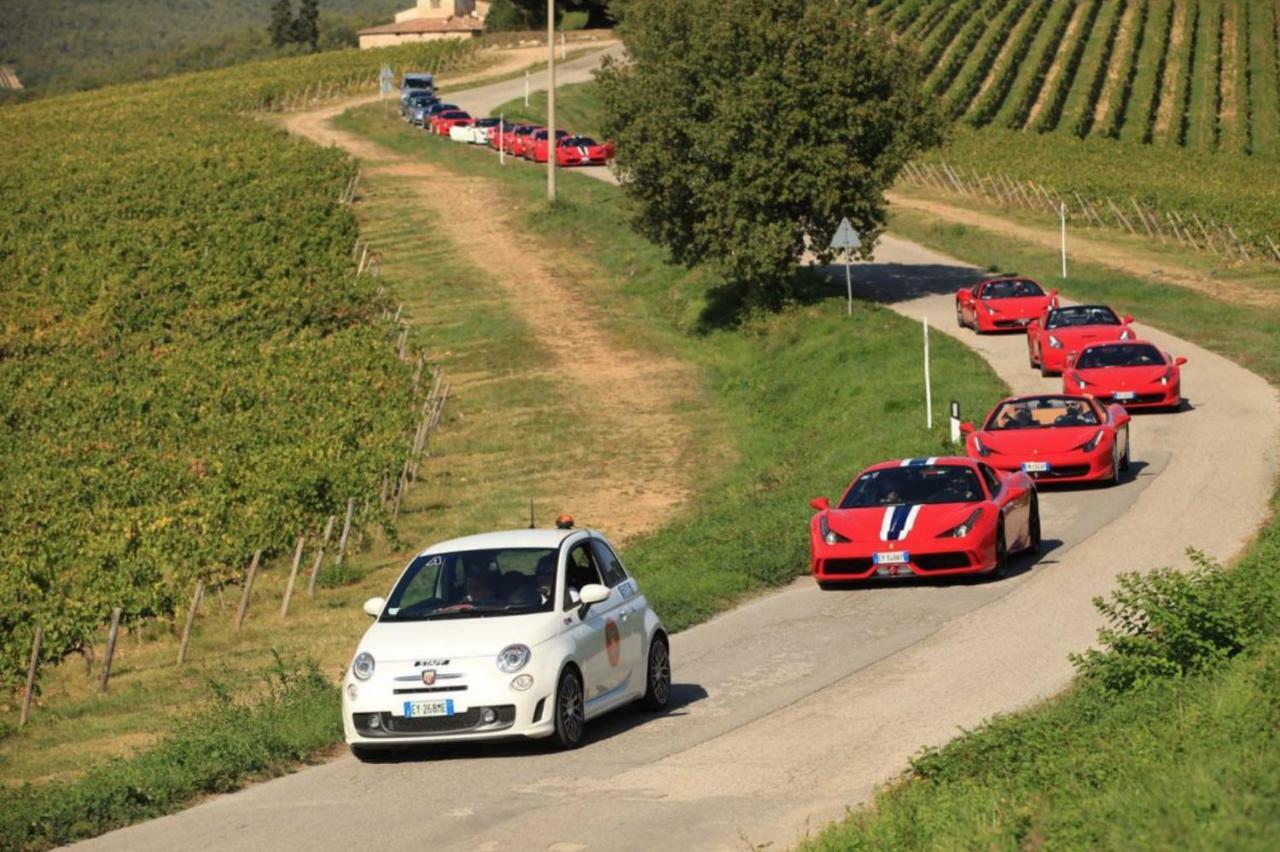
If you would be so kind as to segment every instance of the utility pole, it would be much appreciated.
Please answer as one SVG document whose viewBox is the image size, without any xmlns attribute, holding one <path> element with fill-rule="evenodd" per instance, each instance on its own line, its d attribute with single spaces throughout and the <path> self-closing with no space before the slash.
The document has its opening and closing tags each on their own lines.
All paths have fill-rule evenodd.
<svg viewBox="0 0 1280 852">
<path fill-rule="evenodd" d="M 548 85 L 547 110 L 548 151 L 547 168 L 547 193 L 548 201 L 554 203 L 556 199 L 556 140 L 555 97 L 556 84 L 555 71 L 555 20 L 554 16 L 555 0 L 547 0 Z"/>
</svg>

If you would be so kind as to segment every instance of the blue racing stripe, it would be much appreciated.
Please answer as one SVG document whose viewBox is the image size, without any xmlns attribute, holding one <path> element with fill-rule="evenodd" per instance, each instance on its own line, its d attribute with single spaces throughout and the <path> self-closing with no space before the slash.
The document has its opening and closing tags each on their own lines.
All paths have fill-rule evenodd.
<svg viewBox="0 0 1280 852">
<path fill-rule="evenodd" d="M 911 505 L 904 504 L 893 507 L 887 538 L 888 541 L 894 541 L 899 540 L 906 524 L 912 508 Z"/>
</svg>

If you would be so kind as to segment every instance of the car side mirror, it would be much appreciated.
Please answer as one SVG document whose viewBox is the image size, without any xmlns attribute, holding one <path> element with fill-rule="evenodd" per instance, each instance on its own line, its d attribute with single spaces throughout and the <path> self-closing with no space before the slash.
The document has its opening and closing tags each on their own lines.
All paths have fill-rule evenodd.
<svg viewBox="0 0 1280 852">
<path fill-rule="evenodd" d="M 363 611 L 371 617 L 376 618 L 380 615 L 386 604 L 386 600 L 381 597 L 374 597 L 367 600 L 363 605 Z"/>
<path fill-rule="evenodd" d="M 1059 296 L 1060 292 L 1058 289 L 1054 288 L 1049 291 L 1049 295 L 1053 297 Z"/>
<path fill-rule="evenodd" d="M 1188 359 L 1186 357 L 1180 356 L 1174 359 L 1174 365 L 1179 367 L 1187 363 Z"/>
<path fill-rule="evenodd" d="M 610 596 L 610 589 L 602 584 L 591 583 L 584 586 L 579 590 L 579 618 L 584 617 L 591 606 L 605 601 Z"/>
<path fill-rule="evenodd" d="M 975 430 L 974 423 L 965 421 L 960 424 L 960 430 L 963 435 L 971 435 Z"/>
<path fill-rule="evenodd" d="M 1126 325 L 1130 324 L 1134 322 L 1134 317 L 1131 315 L 1125 315 L 1123 318 L 1123 323 Z"/>
<path fill-rule="evenodd" d="M 827 511 L 830 507 L 830 500 L 826 497 L 819 497 L 811 499 L 810 506 L 817 511 Z"/>
</svg>

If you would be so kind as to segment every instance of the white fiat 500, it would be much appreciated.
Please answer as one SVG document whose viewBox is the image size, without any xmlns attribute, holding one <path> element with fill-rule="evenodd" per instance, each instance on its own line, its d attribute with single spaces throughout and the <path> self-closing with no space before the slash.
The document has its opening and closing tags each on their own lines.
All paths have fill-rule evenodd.
<svg viewBox="0 0 1280 852">
<path fill-rule="evenodd" d="M 607 540 L 594 530 L 528 529 L 469 536 L 433 545 L 413 559 L 394 585 L 389 597 L 367 600 L 363 610 L 376 619 L 360 642 L 342 685 L 342 711 L 346 740 L 356 757 L 366 757 L 379 748 L 448 740 L 552 736 L 560 747 L 573 748 L 582 742 L 586 721 L 634 701 L 655 712 L 666 707 L 671 691 L 669 645 L 665 629 Z"/>
</svg>

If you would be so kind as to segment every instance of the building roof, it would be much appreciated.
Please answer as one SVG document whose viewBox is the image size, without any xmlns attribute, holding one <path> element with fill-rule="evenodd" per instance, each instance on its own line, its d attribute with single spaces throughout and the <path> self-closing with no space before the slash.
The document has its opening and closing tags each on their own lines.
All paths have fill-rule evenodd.
<svg viewBox="0 0 1280 852">
<path fill-rule="evenodd" d="M 468 16 L 453 16 L 443 19 L 430 19 L 420 18 L 380 25 L 360 30 L 358 35 L 397 34 L 411 34 L 445 32 L 470 32 L 483 30 L 483 19 L 469 14 Z"/>
</svg>

